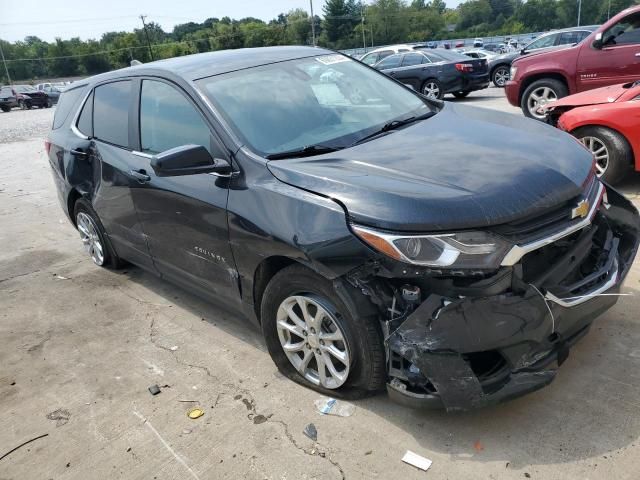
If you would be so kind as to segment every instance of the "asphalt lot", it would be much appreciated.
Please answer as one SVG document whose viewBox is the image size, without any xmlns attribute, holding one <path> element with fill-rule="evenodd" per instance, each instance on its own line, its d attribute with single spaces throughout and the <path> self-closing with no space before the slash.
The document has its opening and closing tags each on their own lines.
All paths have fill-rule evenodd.
<svg viewBox="0 0 640 480">
<path fill-rule="evenodd" d="M 278 375 L 259 333 L 236 316 L 133 267 L 117 272 L 96 268 L 85 255 L 77 234 L 59 207 L 42 141 L 53 118 L 53 109 L 0 113 L 0 390 L 0 456 L 33 437 L 47 434 L 0 460 L 0 479 L 203 479 L 226 478 L 271 479 L 357 479 L 361 478 L 504 479 L 637 479 L 640 465 L 640 262 L 634 264 L 618 305 L 598 320 L 589 335 L 573 349 L 554 383 L 545 389 L 504 405 L 462 414 L 410 410 L 392 403 L 383 395 L 357 402 L 352 417 L 320 416 L 312 403 L 320 396 Z M 514 112 L 497 88 L 470 95 L 463 103 Z M 407 449 L 434 461 L 426 474 L 400 461 Z M 631 175 L 621 189 L 640 207 L 640 175 Z M 301 433 L 309 422 L 319 430 L 316 444 Z M 194 405 L 203 408 L 205 415 L 193 421 L 185 413 Z M 146 388 L 157 383 L 161 394 L 152 397 Z"/>
</svg>

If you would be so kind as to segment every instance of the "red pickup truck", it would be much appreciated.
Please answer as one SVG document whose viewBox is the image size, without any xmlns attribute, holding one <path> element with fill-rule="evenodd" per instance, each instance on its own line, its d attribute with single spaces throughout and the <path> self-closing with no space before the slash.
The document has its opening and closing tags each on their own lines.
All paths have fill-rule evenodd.
<svg viewBox="0 0 640 480">
<path fill-rule="evenodd" d="M 525 116 L 542 120 L 545 115 L 538 110 L 549 102 L 568 95 L 591 89 L 610 85 L 636 81 L 640 79 L 640 5 L 622 11 L 582 41 L 574 46 L 566 49 L 521 57 L 512 63 L 511 80 L 506 83 L 506 95 L 512 105 L 521 107 Z"/>
</svg>

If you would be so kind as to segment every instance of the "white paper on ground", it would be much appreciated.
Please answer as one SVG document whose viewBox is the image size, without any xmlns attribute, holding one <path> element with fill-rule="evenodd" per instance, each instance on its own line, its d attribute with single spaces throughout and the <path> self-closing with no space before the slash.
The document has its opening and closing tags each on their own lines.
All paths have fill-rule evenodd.
<svg viewBox="0 0 640 480">
<path fill-rule="evenodd" d="M 422 470 L 427 471 L 431 465 L 432 461 L 417 454 L 408 450 L 403 457 L 402 461 L 418 468 Z"/>
</svg>

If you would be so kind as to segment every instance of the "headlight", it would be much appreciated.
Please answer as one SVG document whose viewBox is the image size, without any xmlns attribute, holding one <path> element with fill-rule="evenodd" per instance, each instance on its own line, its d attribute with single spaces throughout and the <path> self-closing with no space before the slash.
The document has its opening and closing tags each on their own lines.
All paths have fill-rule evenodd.
<svg viewBox="0 0 640 480">
<path fill-rule="evenodd" d="M 512 246 L 504 240 L 489 233 L 481 231 L 470 231 L 455 233 L 427 235 L 402 235 L 383 232 L 368 228 L 354 225 L 352 227 L 357 236 L 374 249 L 394 259 L 410 264 L 433 267 L 446 267 L 466 269 L 495 269 L 499 267 L 506 254 Z"/>
<path fill-rule="evenodd" d="M 517 66 L 512 66 L 510 69 L 510 79 L 512 80 L 515 78 L 518 68 Z"/>
</svg>

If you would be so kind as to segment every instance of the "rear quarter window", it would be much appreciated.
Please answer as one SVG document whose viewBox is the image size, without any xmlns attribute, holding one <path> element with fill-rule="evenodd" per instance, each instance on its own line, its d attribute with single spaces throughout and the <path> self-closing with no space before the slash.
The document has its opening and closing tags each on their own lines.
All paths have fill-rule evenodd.
<svg viewBox="0 0 640 480">
<path fill-rule="evenodd" d="M 58 129 L 64 124 L 67 118 L 85 91 L 86 86 L 82 86 L 64 92 L 60 95 L 54 116 L 53 129 Z"/>
<path fill-rule="evenodd" d="M 128 147 L 129 121 L 129 108 L 131 101 L 131 80 L 125 80 L 104 84 L 94 88 L 93 116 L 93 134 L 96 139 L 122 147 Z"/>
</svg>

